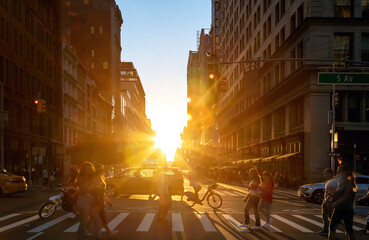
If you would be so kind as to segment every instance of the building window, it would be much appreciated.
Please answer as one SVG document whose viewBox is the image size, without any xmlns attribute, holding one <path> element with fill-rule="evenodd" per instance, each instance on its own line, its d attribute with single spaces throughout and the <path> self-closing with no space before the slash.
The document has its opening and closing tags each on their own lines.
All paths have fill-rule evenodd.
<svg viewBox="0 0 369 240">
<path fill-rule="evenodd" d="M 95 63 L 91 63 L 91 69 L 94 69 L 95 67 Z"/>
<path fill-rule="evenodd" d="M 95 30 L 93 26 L 91 26 L 90 29 L 90 33 L 93 34 L 95 33 Z"/>
<path fill-rule="evenodd" d="M 366 96 L 366 100 L 365 103 L 366 101 L 365 111 L 366 121 L 369 122 L 369 93 L 368 92 Z"/>
<path fill-rule="evenodd" d="M 361 10 L 363 19 L 364 18 L 369 18 L 369 0 L 362 0 L 362 5 Z"/>
<path fill-rule="evenodd" d="M 297 15 L 293 14 L 290 19 L 290 35 L 292 35 L 296 28 L 296 16 Z"/>
<path fill-rule="evenodd" d="M 351 122 L 359 122 L 360 120 L 360 93 L 349 93 L 348 102 L 348 120 Z"/>
<path fill-rule="evenodd" d="M 353 59 L 353 34 L 349 33 L 335 33 L 334 36 L 334 59 L 341 59 L 339 60 L 348 59 Z"/>
<path fill-rule="evenodd" d="M 99 33 L 102 34 L 103 32 L 103 27 L 99 27 Z"/>
<path fill-rule="evenodd" d="M 361 48 L 361 60 L 364 61 L 369 61 L 369 33 L 362 33 Z"/>
<path fill-rule="evenodd" d="M 104 61 L 103 64 L 103 69 L 108 69 L 108 62 Z"/>
<path fill-rule="evenodd" d="M 348 18 L 352 16 L 352 0 L 335 0 L 334 7 L 334 17 L 341 18 Z"/>
<path fill-rule="evenodd" d="M 91 57 L 94 57 L 95 55 L 95 51 L 93 50 L 91 50 Z"/>
</svg>

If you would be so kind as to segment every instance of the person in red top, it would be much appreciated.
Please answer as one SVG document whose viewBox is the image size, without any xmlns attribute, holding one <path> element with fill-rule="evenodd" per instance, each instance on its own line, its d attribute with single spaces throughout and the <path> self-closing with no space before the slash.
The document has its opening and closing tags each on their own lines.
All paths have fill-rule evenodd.
<svg viewBox="0 0 369 240">
<path fill-rule="evenodd" d="M 262 175 L 262 183 L 259 187 L 259 188 L 261 192 L 261 202 L 259 208 L 261 213 L 262 212 L 266 217 L 266 223 L 262 226 L 267 228 L 270 227 L 271 220 L 272 220 L 270 216 L 270 210 L 273 199 L 274 183 L 273 178 L 271 173 L 267 171 L 264 171 Z"/>
</svg>

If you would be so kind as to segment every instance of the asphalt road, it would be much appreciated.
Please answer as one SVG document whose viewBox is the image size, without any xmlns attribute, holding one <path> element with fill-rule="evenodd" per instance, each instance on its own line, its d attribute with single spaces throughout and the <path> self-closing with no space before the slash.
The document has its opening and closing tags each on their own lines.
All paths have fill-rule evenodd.
<svg viewBox="0 0 369 240">
<path fill-rule="evenodd" d="M 268 229 L 264 228 L 257 230 L 248 229 L 240 226 L 244 218 L 243 211 L 243 200 L 245 189 L 241 187 L 221 184 L 215 191 L 223 198 L 223 204 L 221 208 L 215 211 L 204 201 L 203 205 L 195 205 L 192 209 L 181 204 L 179 196 L 173 196 L 172 206 L 167 216 L 169 222 L 156 222 L 157 200 L 149 200 L 147 195 L 140 195 L 122 196 L 112 199 L 113 207 L 106 207 L 108 221 L 111 227 L 119 232 L 110 238 L 104 231 L 103 238 L 108 239 L 181 239 L 185 240 L 198 239 L 326 239 L 316 233 L 321 230 L 320 206 L 316 204 L 311 204 L 297 198 L 295 191 L 284 189 L 276 189 L 274 196 L 274 201 L 272 207 L 272 227 Z M 57 190 L 35 188 L 30 190 L 26 193 L 9 197 L 0 198 L 0 239 L 4 240 L 23 239 L 51 239 L 55 240 L 64 239 L 78 239 L 76 229 L 79 223 L 78 219 L 69 218 L 69 214 L 62 210 L 57 211 L 52 218 L 45 220 L 38 218 L 38 209 L 47 200 L 48 196 L 55 195 Z M 369 239 L 369 236 L 357 231 L 365 225 L 365 214 L 369 211 L 368 207 L 357 207 L 354 225 L 355 232 L 357 239 Z M 340 231 L 337 235 L 337 239 L 345 239 L 344 230 L 340 227 Z M 207 189 L 203 188 L 200 194 L 200 198 Z M 190 189 L 186 181 L 186 189 Z M 255 225 L 252 220 L 250 226 Z M 260 217 L 265 220 L 264 216 Z"/>
</svg>

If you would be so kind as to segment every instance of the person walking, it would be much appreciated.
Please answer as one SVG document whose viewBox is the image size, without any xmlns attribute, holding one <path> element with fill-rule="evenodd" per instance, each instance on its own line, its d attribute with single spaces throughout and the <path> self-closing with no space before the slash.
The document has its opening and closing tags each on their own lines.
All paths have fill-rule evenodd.
<svg viewBox="0 0 369 240">
<path fill-rule="evenodd" d="M 366 225 L 363 229 L 359 230 L 364 233 L 365 233 L 369 232 L 369 212 L 366 219 Z M 358 202 L 362 201 L 366 201 L 364 200 L 369 199 L 369 190 L 366 195 L 365 195 L 356 201 L 358 201 Z"/>
<path fill-rule="evenodd" d="M 89 161 L 85 161 L 81 166 L 79 171 L 79 175 L 77 179 L 77 185 L 79 189 L 79 194 L 77 200 L 77 208 L 79 213 L 80 219 L 80 224 L 78 230 L 79 240 L 86 236 L 92 235 L 87 231 L 88 222 L 90 215 L 94 223 L 94 227 L 96 236 L 96 239 L 101 239 L 101 231 L 102 225 L 100 216 L 96 206 L 94 203 L 93 193 L 96 189 L 96 184 L 94 184 L 93 179 L 95 172 L 95 168 L 93 164 Z"/>
<path fill-rule="evenodd" d="M 337 189 L 335 193 L 334 193 L 332 206 L 333 210 L 328 236 L 329 240 L 334 240 L 335 236 L 336 230 L 341 221 L 343 220 L 346 232 L 350 240 L 355 239 L 353 228 L 354 207 L 355 197 L 356 192 L 357 188 L 353 174 L 348 169 L 346 166 L 340 166 L 337 171 L 337 175 L 339 179 Z"/>
<path fill-rule="evenodd" d="M 157 221 L 160 222 L 165 222 L 169 221 L 166 218 L 167 212 L 168 212 L 171 205 L 171 196 L 169 190 L 169 186 L 168 173 L 163 170 L 160 171 L 158 178 L 158 183 L 157 194 L 159 197 L 159 207 L 157 215 Z"/>
<path fill-rule="evenodd" d="M 48 171 L 46 167 L 45 166 L 42 172 L 42 179 L 43 179 L 42 183 L 44 187 L 47 187 L 48 183 Z"/>
<path fill-rule="evenodd" d="M 329 222 L 330 224 L 329 219 L 331 217 L 332 213 L 332 206 L 331 208 L 332 203 L 332 199 L 334 191 L 337 189 L 337 179 L 339 178 L 333 178 L 333 172 L 330 168 L 326 168 L 323 172 L 325 180 L 325 186 L 324 199 L 321 206 L 322 210 L 322 214 L 321 212 L 323 224 L 323 229 L 317 234 L 324 235 L 328 235 L 329 231 L 328 232 Z"/>
<path fill-rule="evenodd" d="M 246 203 L 244 209 L 245 218 L 244 222 L 245 223 L 241 225 L 248 228 L 250 219 L 249 218 L 249 213 L 250 209 L 253 209 L 255 216 L 255 226 L 252 227 L 252 229 L 260 229 L 260 225 L 259 206 L 260 198 L 259 194 L 260 176 L 257 171 L 257 170 L 253 168 L 249 170 L 249 176 L 250 182 L 247 188 L 248 188 L 249 192 L 247 196 L 243 199 Z"/>
<path fill-rule="evenodd" d="M 271 224 L 272 219 L 270 215 L 270 210 L 273 199 L 274 184 L 273 177 L 271 173 L 267 171 L 264 171 L 262 175 L 262 183 L 259 188 L 260 188 L 261 194 L 261 202 L 259 208 L 261 213 L 262 212 L 266 217 L 266 223 L 262 225 L 264 226 L 262 227 L 269 228 L 270 226 L 270 222 Z"/>
</svg>

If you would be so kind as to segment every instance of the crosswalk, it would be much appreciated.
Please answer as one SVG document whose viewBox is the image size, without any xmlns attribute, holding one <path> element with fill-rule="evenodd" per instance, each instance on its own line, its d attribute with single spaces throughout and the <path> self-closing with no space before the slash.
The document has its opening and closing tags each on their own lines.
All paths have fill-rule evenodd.
<svg viewBox="0 0 369 240">
<path fill-rule="evenodd" d="M 273 233 L 283 233 L 287 234 L 293 231 L 301 233 L 309 233 L 314 234 L 322 228 L 321 216 L 312 214 L 287 214 L 283 213 L 279 214 L 270 214 L 273 220 L 271 226 L 260 230 L 253 230 L 242 225 L 243 215 L 242 211 L 238 213 L 212 212 L 173 212 L 168 213 L 169 224 L 172 232 L 182 232 L 195 226 L 200 226 L 203 231 L 209 233 L 215 233 L 221 231 L 221 228 L 216 224 L 214 219 L 222 218 L 222 222 L 240 233 L 249 233 L 253 231 L 267 231 Z M 37 215 L 30 216 L 26 214 L 18 213 L 0 216 L 0 234 L 5 232 L 27 224 L 26 232 L 37 234 L 45 232 L 62 223 L 62 232 L 66 234 L 77 232 L 79 224 L 78 218 L 71 219 L 72 213 L 65 213 L 46 221 L 39 219 Z M 110 219 L 109 225 L 110 229 L 120 231 L 120 227 L 124 224 L 131 224 L 135 222 L 136 226 L 130 225 L 130 230 L 143 233 L 148 232 L 156 225 L 161 224 L 155 221 L 156 213 L 152 212 L 118 212 L 109 212 L 108 220 Z M 366 222 L 362 217 L 355 216 L 354 221 L 354 230 L 359 230 L 363 228 Z M 255 216 L 250 214 L 251 226 L 255 223 Z M 342 227 L 336 232 L 339 234 L 344 234 Z M 261 218 L 261 224 L 266 223 Z M 132 222 L 133 218 L 139 220 Z"/>
</svg>

